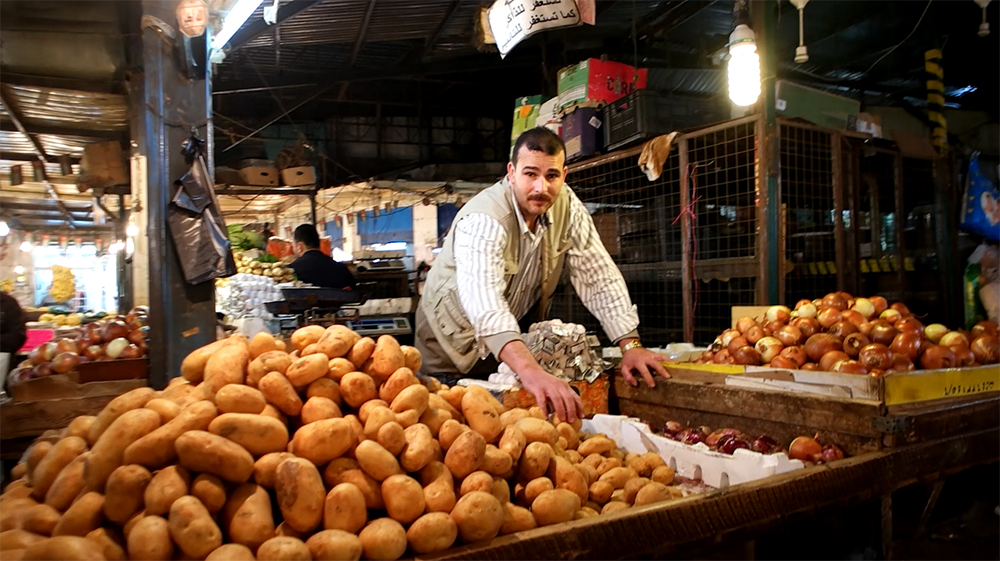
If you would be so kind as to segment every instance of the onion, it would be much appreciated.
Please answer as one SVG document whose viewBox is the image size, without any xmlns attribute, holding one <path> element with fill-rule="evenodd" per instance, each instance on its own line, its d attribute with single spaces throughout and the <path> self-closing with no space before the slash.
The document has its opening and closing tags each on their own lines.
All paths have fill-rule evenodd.
<svg viewBox="0 0 1000 561">
<path fill-rule="evenodd" d="M 893 367 L 893 355 L 885 345 L 877 343 L 872 343 L 862 348 L 858 356 L 859 361 L 870 370 L 886 370 Z"/>
<path fill-rule="evenodd" d="M 117 359 L 122 352 L 130 343 L 124 337 L 120 337 L 113 340 L 108 343 L 105 352 L 108 357 L 112 359 Z"/>
<path fill-rule="evenodd" d="M 832 371 L 840 373 L 862 375 L 866 375 L 868 372 L 862 363 L 857 361 L 848 359 L 849 360 L 841 360 L 835 363 L 832 368 Z"/>
<path fill-rule="evenodd" d="M 762 326 L 755 324 L 754 326 L 750 327 L 745 335 L 747 342 L 752 345 L 756 344 L 761 338 L 765 337 L 764 329 Z"/>
<path fill-rule="evenodd" d="M 90 360 L 94 361 L 99 359 L 104 356 L 105 353 L 104 348 L 99 345 L 90 345 L 84 350 L 83 355 Z"/>
<path fill-rule="evenodd" d="M 824 307 L 818 312 L 817 319 L 823 328 L 829 328 L 833 325 L 841 320 L 841 316 L 840 311 L 832 307 Z"/>
<path fill-rule="evenodd" d="M 972 339 L 976 339 L 984 335 L 993 335 L 995 336 L 1000 335 L 997 324 L 991 321 L 981 321 L 974 326 L 971 331 Z"/>
<path fill-rule="evenodd" d="M 703 359 L 710 361 L 714 356 L 714 353 L 710 350 L 706 350 L 701 354 L 700 358 Z"/>
<path fill-rule="evenodd" d="M 797 369 L 799 365 L 792 360 L 786 357 L 779 355 L 770 361 L 769 366 L 773 368 L 790 369 Z"/>
<path fill-rule="evenodd" d="M 828 352 L 841 349 L 843 344 L 835 337 L 831 335 L 823 333 L 818 333 L 808 338 L 804 350 L 810 359 L 817 362 Z"/>
<path fill-rule="evenodd" d="M 922 343 L 922 339 L 920 335 L 910 331 L 900 333 L 894 338 L 890 348 L 892 352 L 905 355 L 912 361 L 916 360 L 920 353 Z"/>
<path fill-rule="evenodd" d="M 835 445 L 829 445 L 824 447 L 821 454 L 821 458 L 823 462 L 829 462 L 839 460 L 844 458 L 845 456 L 843 452 L 840 448 Z"/>
<path fill-rule="evenodd" d="M 869 370 L 869 376 L 874 377 L 880 377 L 884 375 L 885 371 L 881 369 L 872 369 L 874 370 Z"/>
<path fill-rule="evenodd" d="M 736 328 L 739 332 L 741 334 L 745 335 L 750 327 L 756 325 L 756 322 L 753 318 L 746 316 L 739 318 L 736 324 Z"/>
<path fill-rule="evenodd" d="M 872 342 L 881 344 L 887 346 L 891 345 L 898 334 L 898 331 L 891 325 L 880 324 L 873 327 L 869 336 Z"/>
<path fill-rule="evenodd" d="M 138 346 L 145 343 L 145 335 L 141 329 L 136 329 L 131 331 L 127 334 L 126 338 L 129 342 L 137 345 Z"/>
<path fill-rule="evenodd" d="M 855 300 L 854 306 L 851 309 L 861 315 L 866 319 L 871 318 L 875 313 L 875 307 L 871 300 L 862 297 Z"/>
<path fill-rule="evenodd" d="M 730 364 L 730 354 L 727 348 L 723 348 L 715 353 L 713 357 L 713 363 L 718 364 Z"/>
<path fill-rule="evenodd" d="M 901 332 L 914 332 L 923 338 L 924 332 L 924 326 L 919 320 L 913 317 L 906 317 L 897 322 L 894 327 Z"/>
<path fill-rule="evenodd" d="M 823 371 L 832 371 L 835 364 L 841 361 L 845 361 L 850 360 L 849 356 L 841 350 L 833 350 L 824 354 L 819 362 L 819 369 Z"/>
<path fill-rule="evenodd" d="M 859 330 L 856 325 L 848 321 L 841 321 L 832 325 L 829 330 L 829 334 L 836 336 L 842 339 L 853 333 L 857 333 Z"/>
<path fill-rule="evenodd" d="M 807 338 L 821 331 L 822 327 L 816 318 L 802 318 L 793 325 L 799 328 L 805 338 Z"/>
<path fill-rule="evenodd" d="M 142 352 L 136 345 L 132 344 L 128 344 L 121 352 L 118 357 L 120 359 L 134 359 L 143 357 Z"/>
<path fill-rule="evenodd" d="M 51 365 L 54 373 L 62 374 L 71 371 L 79 364 L 79 355 L 74 352 L 62 352 L 52 359 Z"/>
<path fill-rule="evenodd" d="M 811 371 L 815 371 L 819 370 L 818 365 L 815 363 L 810 362 L 801 366 L 800 370 Z"/>
<path fill-rule="evenodd" d="M 833 308 L 839 312 L 847 309 L 847 299 L 837 293 L 830 293 L 823 297 L 822 302 L 823 306 L 829 307 Z"/>
<path fill-rule="evenodd" d="M 732 339 L 741 335 L 737 330 L 733 329 L 727 329 L 720 335 L 719 339 L 724 347 L 728 348 L 729 344 Z"/>
<path fill-rule="evenodd" d="M 807 299 L 800 299 L 796 304 L 794 308 L 795 312 L 799 310 L 804 306 L 812 303 L 812 301 Z"/>
<path fill-rule="evenodd" d="M 754 451 L 763 454 L 768 454 L 779 450 L 781 448 L 774 439 L 766 435 L 760 435 L 750 443 L 750 448 Z"/>
<path fill-rule="evenodd" d="M 822 451 L 822 447 L 815 439 L 804 436 L 799 436 L 792 441 L 788 450 L 788 455 L 790 458 L 797 459 L 804 462 L 815 462 L 821 460 Z"/>
<path fill-rule="evenodd" d="M 864 323 L 868 320 L 863 315 L 852 309 L 841 312 L 842 320 L 847 321 L 858 327 Z"/>
<path fill-rule="evenodd" d="M 779 356 L 780 352 L 783 350 L 784 346 L 780 340 L 774 337 L 765 337 L 758 341 L 754 348 L 760 355 L 761 362 L 771 362 L 775 357 Z"/>
<path fill-rule="evenodd" d="M 798 346 L 789 346 L 782 350 L 779 356 L 790 360 L 800 367 L 808 362 L 808 357 L 802 347 Z"/>
<path fill-rule="evenodd" d="M 945 334 L 949 332 L 948 328 L 942 324 L 938 323 L 927 325 L 924 331 L 924 336 L 928 339 L 937 344 Z"/>
<path fill-rule="evenodd" d="M 970 347 L 970 349 L 977 362 L 981 364 L 990 364 L 997 363 L 1000 358 L 1000 338 L 996 335 L 991 335 L 987 334 L 974 339 Z"/>
<path fill-rule="evenodd" d="M 908 317 L 912 315 L 911 311 L 910 311 L 906 305 L 900 302 L 895 303 L 891 304 L 890 309 L 896 310 L 900 313 L 902 317 Z"/>
<path fill-rule="evenodd" d="M 845 353 L 853 359 L 857 359 L 859 357 L 861 349 L 870 344 L 870 340 L 864 335 L 860 333 L 851 333 L 844 339 L 843 348 Z"/>
<path fill-rule="evenodd" d="M 956 366 L 961 367 L 968 367 L 974 365 L 976 361 L 975 357 L 968 346 L 962 345 L 957 345 L 949 348 L 954 354 L 956 358 Z"/>
<path fill-rule="evenodd" d="M 837 294 L 843 298 L 844 300 L 849 301 L 854 300 L 854 296 L 849 293 L 845 291 L 837 291 Z"/>
<path fill-rule="evenodd" d="M 774 333 L 774 337 L 778 339 L 784 347 L 800 344 L 805 339 L 800 329 L 791 325 L 786 325 Z"/>
<path fill-rule="evenodd" d="M 672 435 L 676 435 L 682 431 L 684 427 L 679 422 L 675 421 L 667 421 L 664 426 L 664 433 Z"/>
<path fill-rule="evenodd" d="M 44 363 L 50 362 L 55 353 L 56 344 L 50 341 L 38 346 L 29 353 L 29 359 L 34 367 Z"/>
<path fill-rule="evenodd" d="M 749 449 L 750 445 L 748 442 L 733 435 L 724 435 L 719 441 L 717 451 L 725 454 L 732 455 L 736 449 Z"/>
<path fill-rule="evenodd" d="M 969 340 L 961 332 L 955 331 L 949 331 L 942 336 L 938 342 L 939 344 L 952 348 L 956 346 L 963 346 L 967 348 L 969 347 Z"/>
<path fill-rule="evenodd" d="M 56 341 L 56 345 L 54 353 L 56 355 L 63 353 L 70 352 L 77 352 L 77 345 L 75 341 L 71 339 L 63 338 Z"/>
<path fill-rule="evenodd" d="M 123 321 L 109 321 L 103 329 L 102 340 L 109 343 L 113 340 L 119 338 L 125 338 L 129 331 L 127 326 Z"/>
<path fill-rule="evenodd" d="M 767 322 L 772 322 L 776 321 L 787 322 L 790 318 L 790 311 L 788 307 L 781 305 L 776 305 L 768 308 L 765 314 L 765 318 Z"/>
<path fill-rule="evenodd" d="M 31 378 L 45 377 L 50 376 L 54 373 L 50 361 L 42 364 L 35 366 L 34 371 L 34 376 Z"/>
<path fill-rule="evenodd" d="M 894 372 L 905 372 L 914 370 L 915 367 L 912 361 L 908 356 L 896 353 L 893 353 L 893 366 L 887 371 Z"/>
<path fill-rule="evenodd" d="M 743 365 L 761 365 L 761 354 L 753 347 L 747 346 L 743 346 L 736 351 L 732 356 L 736 364 Z"/>
<path fill-rule="evenodd" d="M 684 443 L 693 445 L 699 443 L 704 442 L 707 436 L 700 428 L 694 428 L 690 429 L 685 429 L 678 433 L 679 440 Z"/>
<path fill-rule="evenodd" d="M 772 335 L 786 325 L 786 322 L 776 320 L 767 323 L 764 328 L 765 333 L 768 335 Z"/>
<path fill-rule="evenodd" d="M 902 314 L 897 310 L 891 308 L 884 311 L 880 314 L 880 318 L 885 320 L 891 324 L 896 324 L 899 320 L 903 318 Z"/>
<path fill-rule="evenodd" d="M 884 297 L 880 296 L 873 296 L 868 298 L 874 306 L 874 315 L 878 315 L 880 314 L 889 307 L 887 301 Z"/>
<path fill-rule="evenodd" d="M 738 336 L 731 339 L 727 347 L 731 355 L 735 356 L 737 350 L 749 344 L 746 338 L 742 336 Z"/>
<path fill-rule="evenodd" d="M 724 436 L 734 436 L 743 439 L 748 439 L 747 435 L 746 435 L 737 429 L 731 428 L 723 428 L 712 432 L 705 438 L 705 444 L 712 448 L 715 448 Z"/>
<path fill-rule="evenodd" d="M 817 311 L 817 307 L 813 303 L 809 302 L 797 308 L 798 317 L 803 318 L 815 318 Z"/>
<path fill-rule="evenodd" d="M 923 369 L 938 369 L 955 367 L 957 360 L 955 355 L 949 348 L 934 344 L 927 344 L 924 348 L 920 358 L 920 363 Z"/>
</svg>

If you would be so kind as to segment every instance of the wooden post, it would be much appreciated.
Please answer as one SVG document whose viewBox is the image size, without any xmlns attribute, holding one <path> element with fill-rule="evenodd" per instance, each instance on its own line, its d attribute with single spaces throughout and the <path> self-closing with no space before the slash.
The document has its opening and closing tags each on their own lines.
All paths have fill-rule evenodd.
<svg viewBox="0 0 1000 561">
<path fill-rule="evenodd" d="M 687 169 L 689 161 L 688 144 L 687 138 L 681 135 L 678 141 L 679 163 L 681 175 L 680 201 L 681 213 L 681 244 L 682 248 L 681 261 L 682 294 L 684 341 L 694 342 L 694 319 L 692 311 L 694 283 L 699 281 L 693 278 L 692 263 L 695 257 L 692 253 L 691 236 L 691 218 L 687 211 L 690 204 L 690 194 L 689 179 Z"/>
<path fill-rule="evenodd" d="M 905 269 L 905 253 L 904 232 L 906 217 L 903 192 L 904 187 L 903 174 L 903 157 L 898 151 L 893 155 L 894 177 L 895 215 L 894 227 L 897 247 L 897 282 L 899 286 L 899 302 L 906 302 L 906 285 L 907 277 Z"/>
<path fill-rule="evenodd" d="M 834 214 L 834 229 L 837 273 L 837 289 L 843 291 L 849 290 L 846 284 L 847 273 L 846 268 L 845 243 L 844 210 L 845 192 L 842 168 L 841 134 L 834 132 L 830 134 L 831 148 L 831 163 L 833 190 Z"/>
</svg>

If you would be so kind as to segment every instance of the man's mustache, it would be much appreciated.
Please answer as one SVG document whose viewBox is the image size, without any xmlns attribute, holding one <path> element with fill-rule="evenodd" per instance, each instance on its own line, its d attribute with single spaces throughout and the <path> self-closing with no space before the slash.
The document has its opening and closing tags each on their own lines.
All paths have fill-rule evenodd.
<svg viewBox="0 0 1000 561">
<path fill-rule="evenodd" d="M 542 194 L 538 195 L 529 195 L 528 199 L 529 201 L 533 201 L 550 202 L 551 198 L 549 196 Z"/>
</svg>

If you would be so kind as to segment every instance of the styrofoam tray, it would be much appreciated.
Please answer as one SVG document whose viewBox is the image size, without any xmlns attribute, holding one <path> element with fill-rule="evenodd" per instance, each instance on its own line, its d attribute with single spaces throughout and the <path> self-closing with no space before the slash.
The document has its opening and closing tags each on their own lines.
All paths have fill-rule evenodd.
<svg viewBox="0 0 1000 561">
<path fill-rule="evenodd" d="M 603 433 L 613 440 L 626 452 L 640 454 L 654 450 L 679 475 L 693 479 L 699 479 L 710 486 L 720 489 L 804 468 L 804 464 L 798 460 L 788 458 L 786 454 L 780 453 L 766 455 L 744 449 L 737 449 L 732 456 L 713 451 L 703 443 L 689 445 L 654 434 L 645 423 L 630 417 L 599 414 L 583 421 L 583 430 L 594 433 Z M 646 444 L 652 446 L 653 450 L 647 448 Z"/>
</svg>

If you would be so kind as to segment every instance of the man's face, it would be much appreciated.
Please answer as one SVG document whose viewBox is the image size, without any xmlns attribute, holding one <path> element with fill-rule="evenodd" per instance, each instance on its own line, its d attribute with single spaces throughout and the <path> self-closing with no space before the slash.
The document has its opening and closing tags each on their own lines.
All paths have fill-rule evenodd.
<svg viewBox="0 0 1000 561">
<path fill-rule="evenodd" d="M 514 188 L 515 198 L 525 220 L 531 220 L 543 214 L 551 207 L 562 188 L 566 177 L 565 154 L 561 152 L 555 155 L 548 155 L 541 151 L 533 151 L 522 145 L 517 155 L 517 164 L 507 163 L 508 179 Z"/>
</svg>

